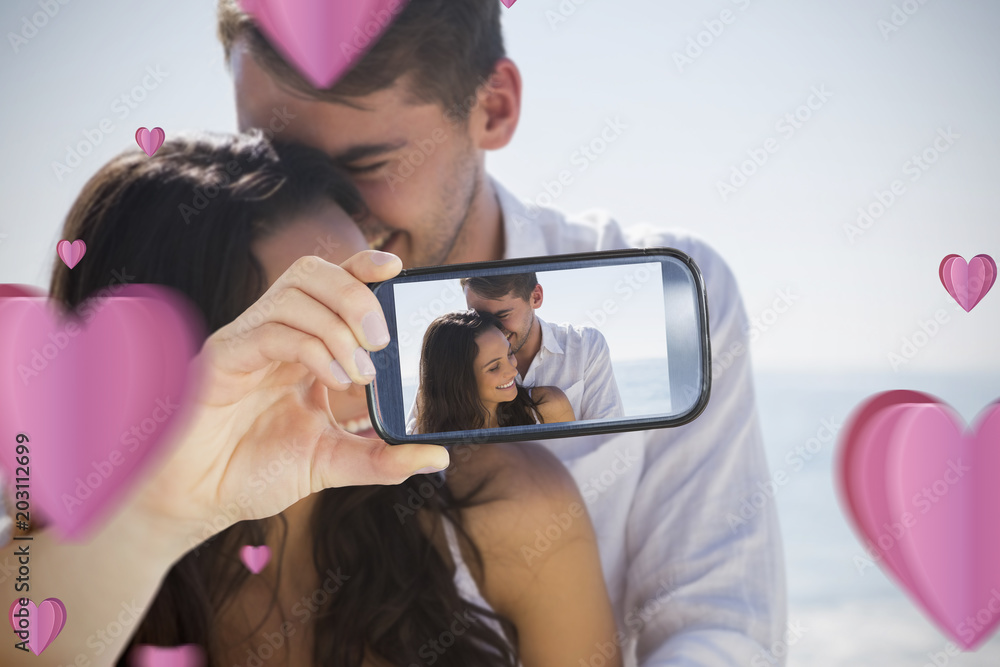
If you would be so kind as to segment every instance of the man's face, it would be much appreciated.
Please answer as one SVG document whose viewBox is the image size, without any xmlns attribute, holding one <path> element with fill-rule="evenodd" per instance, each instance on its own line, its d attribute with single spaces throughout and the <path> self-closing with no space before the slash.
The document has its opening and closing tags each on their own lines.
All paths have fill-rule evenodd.
<svg viewBox="0 0 1000 667">
<path fill-rule="evenodd" d="M 468 129 L 451 121 L 440 104 L 409 104 L 404 83 L 350 101 L 361 108 L 316 100 L 281 88 L 252 58 L 241 41 L 234 45 L 232 60 L 239 130 L 257 127 L 274 131 L 274 140 L 298 142 L 322 149 L 344 167 L 361 193 L 372 215 L 360 226 L 371 247 L 399 255 L 405 267 L 443 264 L 467 259 L 469 239 L 475 234 L 470 221 L 483 167 L 483 152 L 475 148 Z"/>
<path fill-rule="evenodd" d="M 302 256 L 313 255 L 339 265 L 357 253 L 366 249 L 366 243 L 354 222 L 341 208 L 329 201 L 323 207 L 300 215 L 266 236 L 254 242 L 251 249 L 254 256 L 261 264 L 269 287 Z M 328 390 L 331 412 L 340 425 L 348 431 L 370 437 L 377 437 L 369 419 L 364 386 L 352 383 L 349 388 L 343 391 Z"/>
<path fill-rule="evenodd" d="M 497 316 L 504 328 L 504 333 L 510 342 L 512 353 L 516 354 L 526 343 L 535 319 L 534 311 L 540 304 L 541 297 L 540 287 L 536 286 L 531 298 L 527 300 L 510 293 L 499 299 L 488 299 L 468 288 L 464 289 L 468 307 L 479 312 L 487 312 Z M 537 293 L 539 304 L 533 305 Z"/>
</svg>

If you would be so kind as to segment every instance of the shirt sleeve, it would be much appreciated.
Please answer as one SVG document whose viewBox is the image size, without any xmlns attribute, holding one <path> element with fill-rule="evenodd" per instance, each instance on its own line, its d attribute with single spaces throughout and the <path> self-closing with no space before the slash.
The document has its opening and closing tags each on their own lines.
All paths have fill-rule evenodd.
<svg viewBox="0 0 1000 667">
<path fill-rule="evenodd" d="M 749 514 L 742 504 L 770 480 L 757 414 L 748 347 L 747 317 L 734 277 L 722 258 L 704 242 L 694 241 L 681 248 L 697 262 L 706 284 L 713 369 L 710 399 L 705 411 L 694 421 L 676 428 L 647 431 L 643 473 L 626 524 L 626 548 L 629 562 L 625 593 L 626 625 L 637 634 L 636 652 L 640 667 L 719 665 L 770 667 L 785 665 L 784 650 L 772 655 L 769 648 L 784 634 L 786 619 L 785 571 L 778 523 L 773 498 Z M 733 360 L 725 367 L 720 359 L 727 351 Z"/>
<path fill-rule="evenodd" d="M 603 334 L 594 327 L 582 327 L 589 346 L 588 363 L 584 381 L 584 391 L 581 403 L 581 415 L 576 416 L 578 420 L 619 418 L 624 417 L 624 409 L 611 362 L 609 348 Z"/>
</svg>

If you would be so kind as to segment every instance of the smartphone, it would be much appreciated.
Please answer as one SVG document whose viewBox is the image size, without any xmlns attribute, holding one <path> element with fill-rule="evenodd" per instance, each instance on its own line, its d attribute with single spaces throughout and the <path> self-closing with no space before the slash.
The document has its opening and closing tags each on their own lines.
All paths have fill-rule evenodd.
<svg viewBox="0 0 1000 667">
<path fill-rule="evenodd" d="M 379 436 L 389 444 L 424 443 L 446 444 L 521 441 L 671 427 L 691 422 L 704 410 L 710 397 L 711 361 L 707 300 L 701 272 L 691 258 L 677 249 L 657 247 L 604 251 L 408 269 L 388 281 L 368 285 L 381 303 L 392 341 L 385 349 L 371 353 L 377 376 L 366 388 L 371 423 Z"/>
</svg>

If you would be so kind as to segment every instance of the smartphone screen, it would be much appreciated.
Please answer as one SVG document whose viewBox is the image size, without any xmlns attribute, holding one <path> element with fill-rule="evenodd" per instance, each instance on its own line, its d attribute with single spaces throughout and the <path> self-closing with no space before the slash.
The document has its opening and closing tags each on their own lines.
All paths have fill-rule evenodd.
<svg viewBox="0 0 1000 667">
<path fill-rule="evenodd" d="M 387 442 L 508 441 L 660 427 L 687 423 L 705 407 L 709 390 L 708 321 L 700 272 L 689 257 L 673 249 L 651 248 L 437 267 L 406 271 L 390 281 L 372 286 L 384 308 L 392 339 L 388 348 L 372 354 L 378 374 L 368 390 L 373 426 Z"/>
</svg>

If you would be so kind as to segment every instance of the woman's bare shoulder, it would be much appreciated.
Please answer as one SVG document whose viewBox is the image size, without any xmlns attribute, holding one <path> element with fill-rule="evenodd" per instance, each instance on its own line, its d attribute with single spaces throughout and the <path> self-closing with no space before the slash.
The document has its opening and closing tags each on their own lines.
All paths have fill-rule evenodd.
<svg viewBox="0 0 1000 667">
<path fill-rule="evenodd" d="M 562 390 L 555 386 L 536 386 L 531 389 L 531 397 L 537 402 L 542 402 L 549 401 L 560 402 L 564 400 L 568 401 L 566 395 Z"/>
<path fill-rule="evenodd" d="M 543 445 L 535 442 L 521 443 L 468 444 L 452 449 L 452 462 L 446 473 L 449 486 L 455 494 L 460 496 L 472 492 L 477 486 L 482 485 L 481 492 L 476 497 L 491 501 L 481 506 L 486 512 L 498 510 L 487 507 L 495 502 L 513 502 L 520 505 L 549 498 L 561 498 L 565 495 L 579 495 L 575 480 L 559 459 Z"/>
<path fill-rule="evenodd" d="M 464 461 L 453 453 L 454 472 L 449 468 L 449 485 L 455 494 L 467 493 L 483 482 L 480 496 L 485 502 L 462 511 L 463 526 L 483 556 L 485 571 L 479 571 L 474 562 L 467 562 L 485 597 L 500 613 L 510 612 L 527 589 L 543 563 L 552 555 L 581 537 L 593 539 L 593 532 L 583 499 L 574 478 L 554 454 L 538 443 L 502 443 L 476 446 Z M 539 531 L 552 533 L 550 526 L 555 522 L 561 537 L 539 551 L 536 544 Z"/>
<path fill-rule="evenodd" d="M 554 386 L 539 386 L 532 390 L 532 398 L 539 403 L 538 409 L 546 423 L 573 421 L 575 417 L 572 407 L 568 398 L 562 390 Z"/>
</svg>

